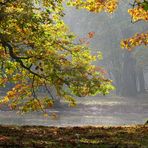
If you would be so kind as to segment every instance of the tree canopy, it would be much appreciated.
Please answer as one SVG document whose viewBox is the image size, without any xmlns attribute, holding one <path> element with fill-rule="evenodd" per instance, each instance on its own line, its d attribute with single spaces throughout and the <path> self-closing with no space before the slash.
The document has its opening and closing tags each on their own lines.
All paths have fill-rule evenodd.
<svg viewBox="0 0 148 148">
<path fill-rule="evenodd" d="M 101 94 L 106 94 L 113 89 L 111 82 L 104 73 L 103 67 L 96 67 L 92 62 L 96 60 L 100 60 L 101 55 L 100 52 L 96 55 L 92 55 L 89 47 L 85 41 L 77 40 L 76 36 L 70 31 L 62 19 L 64 15 L 64 5 L 63 7 L 64 0 L 0 0 L 0 69 L 1 67 L 0 76 L 0 85 L 5 86 L 9 82 L 14 84 L 11 90 L 8 91 L 5 97 L 4 96 L 0 103 L 7 103 L 13 109 L 18 108 L 24 112 L 37 110 L 41 110 L 45 112 L 45 109 L 52 106 L 54 102 L 54 97 L 51 91 L 53 87 L 56 91 L 56 95 L 70 102 L 71 107 L 75 105 L 74 96 L 83 96 Z M 67 5 L 74 6 L 79 9 L 86 9 L 89 11 L 96 13 L 103 11 L 110 13 L 114 12 L 118 5 L 119 0 L 89 0 L 85 1 L 81 0 L 72 0 L 66 1 Z M 132 4 L 132 9 L 129 9 L 129 13 L 132 17 L 133 21 L 143 20 L 148 21 L 147 1 L 139 0 L 135 0 L 134 4 Z M 129 39 L 123 40 L 121 43 L 121 47 L 131 49 L 136 46 L 148 44 L 148 32 L 140 34 L 137 34 Z M 44 87 L 48 95 L 40 98 L 37 94 L 37 90 Z M 89 32 L 87 38 L 90 39 L 94 36 L 94 32 Z"/>
</svg>

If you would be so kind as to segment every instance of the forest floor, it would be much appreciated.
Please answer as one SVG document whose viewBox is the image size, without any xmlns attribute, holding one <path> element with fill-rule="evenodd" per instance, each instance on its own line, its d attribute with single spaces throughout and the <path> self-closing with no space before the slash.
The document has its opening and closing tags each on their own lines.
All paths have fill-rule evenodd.
<svg viewBox="0 0 148 148">
<path fill-rule="evenodd" d="M 0 129 L 0 148 L 55 148 L 147 148 L 148 146 L 148 125 L 137 125 L 133 126 L 103 127 L 86 126 L 78 127 L 56 127 L 34 126 L 2 126 L 1 124 Z"/>
</svg>

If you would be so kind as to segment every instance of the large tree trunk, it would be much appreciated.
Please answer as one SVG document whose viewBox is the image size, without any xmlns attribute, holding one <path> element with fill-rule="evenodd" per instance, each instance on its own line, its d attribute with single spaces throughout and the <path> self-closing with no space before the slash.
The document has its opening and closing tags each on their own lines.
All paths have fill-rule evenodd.
<svg viewBox="0 0 148 148">
<path fill-rule="evenodd" d="M 132 54 L 130 52 L 126 51 L 124 55 L 123 65 L 122 80 L 122 95 L 125 96 L 135 96 L 137 93 L 136 76 L 136 72 L 135 70 L 136 66 L 136 62 L 134 58 L 133 60 Z"/>
</svg>

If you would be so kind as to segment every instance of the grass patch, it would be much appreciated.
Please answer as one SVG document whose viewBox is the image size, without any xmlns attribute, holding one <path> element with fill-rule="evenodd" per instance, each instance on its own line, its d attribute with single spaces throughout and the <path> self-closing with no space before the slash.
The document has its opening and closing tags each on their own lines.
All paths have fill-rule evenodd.
<svg viewBox="0 0 148 148">
<path fill-rule="evenodd" d="M 7 147 L 14 148 L 12 147 L 18 148 L 16 147 L 25 148 L 39 147 L 42 148 L 73 148 L 71 147 L 78 148 L 76 147 L 85 148 L 93 148 L 97 147 L 102 148 L 112 148 L 116 147 L 123 148 L 129 147 L 133 148 L 137 148 L 141 147 L 143 148 L 147 148 L 148 144 L 148 125 L 136 125 L 138 126 L 120 127 L 93 127 L 89 126 L 85 127 L 55 127 L 33 126 L 0 126 L 0 147 Z"/>
</svg>

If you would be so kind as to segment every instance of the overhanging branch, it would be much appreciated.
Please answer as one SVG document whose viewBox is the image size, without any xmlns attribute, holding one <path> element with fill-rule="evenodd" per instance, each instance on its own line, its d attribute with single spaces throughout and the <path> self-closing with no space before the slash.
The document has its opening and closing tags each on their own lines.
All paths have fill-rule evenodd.
<svg viewBox="0 0 148 148">
<path fill-rule="evenodd" d="M 45 78 L 43 76 L 31 70 L 31 66 L 27 67 L 23 62 L 22 59 L 28 59 L 32 57 L 19 57 L 14 54 L 12 46 L 8 43 L 6 42 L 1 42 L 4 48 L 8 47 L 6 48 L 8 48 L 10 57 L 16 60 L 16 62 L 18 62 L 21 66 L 22 67 L 28 71 L 32 74 L 41 78 Z"/>
</svg>

